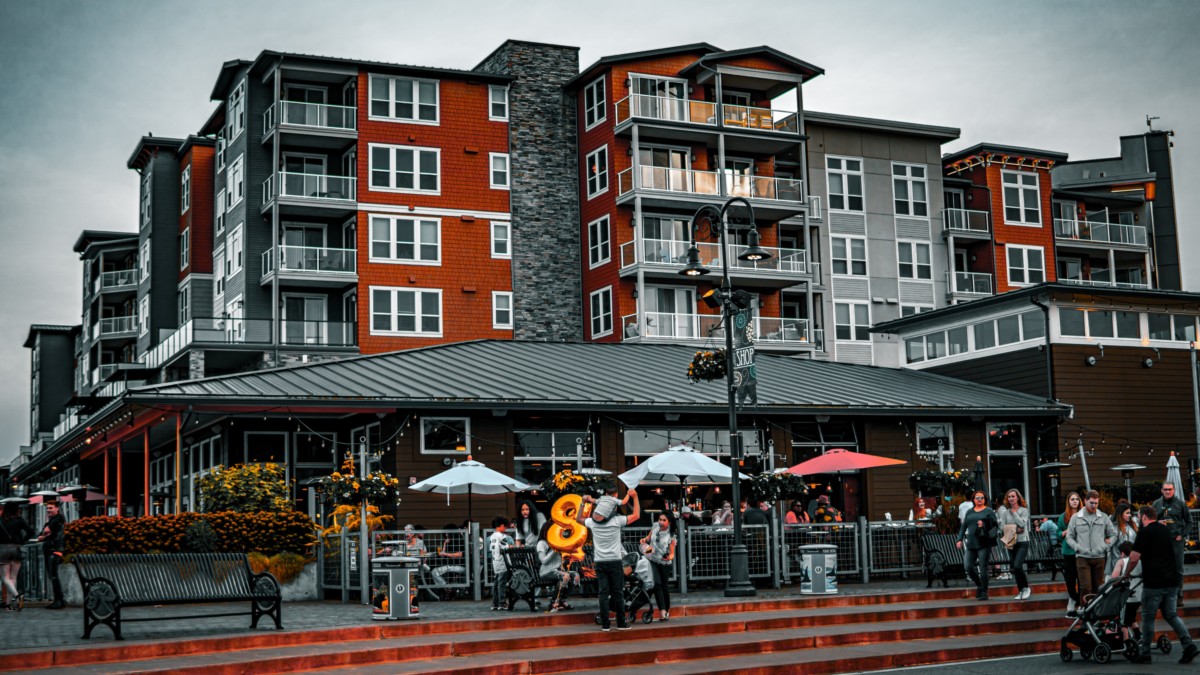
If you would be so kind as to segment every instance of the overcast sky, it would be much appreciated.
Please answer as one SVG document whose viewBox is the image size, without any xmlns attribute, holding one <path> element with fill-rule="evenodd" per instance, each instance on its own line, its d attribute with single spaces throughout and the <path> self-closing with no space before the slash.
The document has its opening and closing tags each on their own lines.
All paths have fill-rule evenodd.
<svg viewBox="0 0 1200 675">
<path fill-rule="evenodd" d="M 29 351 L 21 348 L 30 323 L 75 324 L 81 321 L 81 267 L 71 247 L 82 229 L 136 231 L 138 182 L 125 163 L 142 134 L 179 137 L 195 132 L 214 109 L 208 97 L 223 61 L 254 58 L 262 49 L 453 68 L 471 68 L 506 38 L 579 46 L 584 67 L 602 56 L 703 41 L 727 50 L 766 44 L 826 69 L 826 74 L 806 86 L 805 103 L 812 110 L 958 127 L 963 133 L 947 152 L 983 141 L 1066 152 L 1074 159 L 1116 156 L 1119 136 L 1144 132 L 1146 114 L 1158 116 L 1155 128 L 1176 130 L 1174 155 L 1187 289 L 1200 292 L 1200 234 L 1191 223 L 1200 213 L 1200 113 L 1200 2 L 1135 2 L 1102 0 L 1043 2 L 892 1 L 652 2 L 579 2 L 343 2 L 224 0 L 201 2 L 0 0 L 0 250 L 7 252 L 0 268 L 0 339 L 0 466 L 28 442 Z"/>
</svg>

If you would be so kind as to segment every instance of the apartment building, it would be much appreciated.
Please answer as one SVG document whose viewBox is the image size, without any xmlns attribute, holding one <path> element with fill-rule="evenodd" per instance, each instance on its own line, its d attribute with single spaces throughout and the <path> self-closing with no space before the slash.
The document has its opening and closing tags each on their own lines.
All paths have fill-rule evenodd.
<svg viewBox="0 0 1200 675">
<path fill-rule="evenodd" d="M 75 362 L 75 391 L 81 396 L 99 394 L 117 370 L 137 362 L 137 342 L 140 326 L 138 311 L 138 259 L 139 239 L 135 233 L 83 231 L 73 247 L 82 262 L 82 326 Z"/>
</svg>

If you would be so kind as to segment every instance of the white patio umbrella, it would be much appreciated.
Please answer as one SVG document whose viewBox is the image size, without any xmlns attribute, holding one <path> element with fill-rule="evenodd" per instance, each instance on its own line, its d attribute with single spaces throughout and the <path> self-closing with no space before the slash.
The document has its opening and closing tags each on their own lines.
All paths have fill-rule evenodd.
<svg viewBox="0 0 1200 675">
<path fill-rule="evenodd" d="M 643 461 L 636 467 L 617 477 L 630 488 L 634 488 L 643 482 L 676 482 L 682 485 L 694 484 L 731 483 L 732 468 L 715 460 L 692 448 L 684 445 L 675 445 Z M 739 479 L 748 479 L 749 477 L 738 472 Z"/>
<path fill-rule="evenodd" d="M 1181 476 L 1179 462 L 1174 451 L 1172 451 L 1167 462 L 1167 476 L 1164 482 L 1169 482 L 1175 484 L 1175 494 L 1183 500 L 1187 499 Z"/>
<path fill-rule="evenodd" d="M 446 493 L 449 505 L 449 494 L 468 494 L 468 519 L 472 514 L 472 496 L 477 493 L 489 495 L 532 490 L 532 486 L 488 468 L 483 464 L 468 458 L 449 469 L 410 486 L 410 489 L 426 492 Z"/>
</svg>

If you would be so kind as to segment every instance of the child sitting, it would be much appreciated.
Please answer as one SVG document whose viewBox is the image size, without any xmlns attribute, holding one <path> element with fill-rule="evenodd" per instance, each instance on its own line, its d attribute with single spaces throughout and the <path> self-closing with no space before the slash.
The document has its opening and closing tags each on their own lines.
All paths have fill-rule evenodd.
<svg viewBox="0 0 1200 675">
<path fill-rule="evenodd" d="M 630 498 L 628 491 L 623 499 L 619 500 L 614 496 L 607 494 L 603 495 L 595 501 L 595 505 L 592 512 L 591 517 L 595 522 L 600 523 L 605 521 L 614 514 L 619 506 L 623 506 L 627 504 Z"/>
<path fill-rule="evenodd" d="M 1129 641 L 1131 630 L 1136 637 L 1139 633 L 1138 628 L 1138 618 L 1142 597 L 1142 576 L 1140 564 L 1135 563 L 1135 567 L 1130 575 L 1130 583 L 1131 593 L 1126 603 L 1122 624 L 1122 637 Z M 1118 578 L 1124 575 L 1126 567 L 1129 563 L 1129 556 L 1133 548 L 1133 543 L 1129 541 L 1123 541 L 1118 546 L 1120 557 L 1115 563 L 1111 578 Z"/>
</svg>

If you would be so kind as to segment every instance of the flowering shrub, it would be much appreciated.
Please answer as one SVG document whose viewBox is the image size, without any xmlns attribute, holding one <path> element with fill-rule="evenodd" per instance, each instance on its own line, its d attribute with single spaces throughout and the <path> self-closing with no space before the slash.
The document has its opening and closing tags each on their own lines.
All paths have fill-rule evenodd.
<svg viewBox="0 0 1200 675">
<path fill-rule="evenodd" d="M 359 504 L 364 498 L 371 503 L 378 503 L 397 500 L 399 489 L 400 479 L 380 471 L 373 472 L 360 479 L 356 474 L 353 456 L 347 454 L 340 469 L 320 479 L 322 499 L 327 503 L 337 505 L 350 505 Z"/>
<path fill-rule="evenodd" d="M 687 376 L 692 382 L 711 381 L 726 378 L 726 357 L 724 348 L 713 351 L 697 351 L 688 367 Z"/>
<path fill-rule="evenodd" d="M 212 550 L 218 552 L 260 552 L 271 555 L 282 552 L 306 554 L 315 543 L 316 525 L 304 514 L 296 511 L 280 512 L 241 513 L 227 511 L 219 513 L 186 513 L 121 519 L 104 516 L 82 518 L 67 524 L 64 531 L 67 554 L 86 553 L 108 553 L 189 552 L 187 534 L 193 523 L 205 521 L 215 535 Z"/>
<path fill-rule="evenodd" d="M 230 511 L 246 513 L 266 511 L 290 511 L 293 507 L 289 495 L 289 486 L 284 468 L 274 463 L 237 464 L 229 467 L 219 465 L 197 481 L 203 506 L 204 512 L 214 512 Z"/>
<path fill-rule="evenodd" d="M 802 499 L 808 495 L 808 488 L 802 476 L 786 472 L 775 472 L 767 471 L 753 476 L 747 481 L 743 481 L 745 495 L 749 498 L 757 500 L 768 500 L 773 502 L 783 499 Z"/>
<path fill-rule="evenodd" d="M 610 477 L 603 475 L 578 474 L 568 469 L 564 469 L 543 482 L 540 487 L 549 501 L 553 502 L 565 494 L 573 494 L 599 496 L 606 490 L 611 483 Z"/>
<path fill-rule="evenodd" d="M 912 473 L 909 478 L 910 487 L 914 493 L 925 495 L 933 495 L 943 491 L 949 494 L 968 494 L 974 486 L 974 476 L 972 472 L 961 470 L 943 472 L 931 469 L 922 469 Z"/>
</svg>

